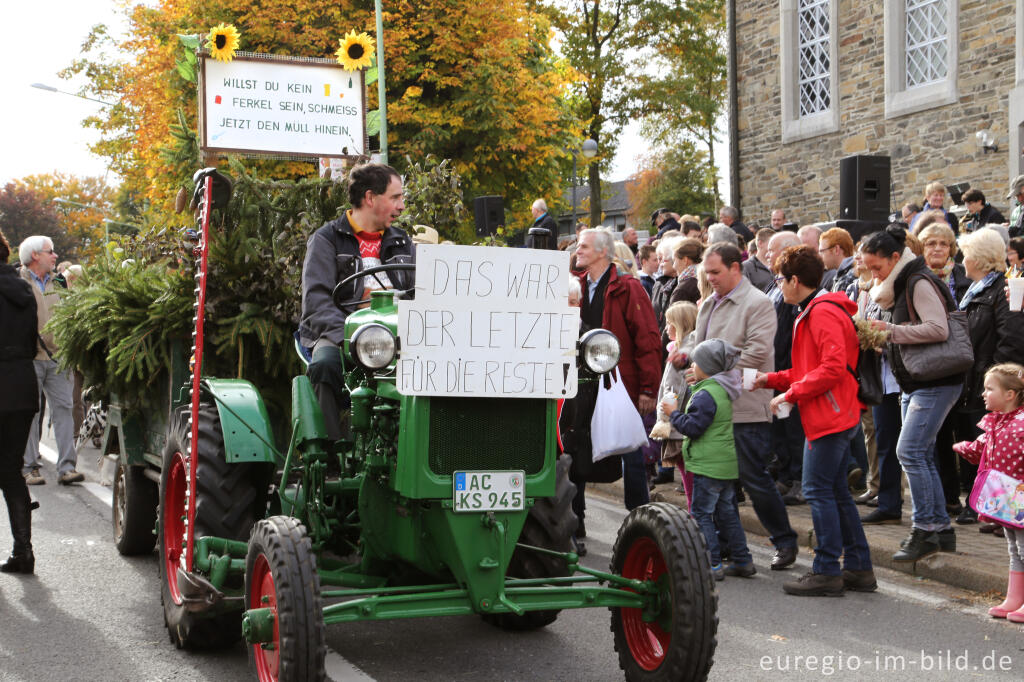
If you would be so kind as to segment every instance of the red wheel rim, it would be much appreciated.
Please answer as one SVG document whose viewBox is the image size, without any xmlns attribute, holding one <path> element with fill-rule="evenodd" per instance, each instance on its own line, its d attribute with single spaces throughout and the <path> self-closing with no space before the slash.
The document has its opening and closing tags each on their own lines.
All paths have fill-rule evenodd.
<svg viewBox="0 0 1024 682">
<path fill-rule="evenodd" d="M 260 554 L 256 559 L 251 580 L 252 589 L 249 609 L 270 608 L 273 616 L 273 637 L 270 643 L 253 643 L 255 665 L 259 680 L 268 681 L 274 681 L 278 680 L 280 647 L 276 603 L 276 594 L 272 574 L 265 555 Z"/>
<path fill-rule="evenodd" d="M 184 551 L 187 479 L 186 465 L 182 453 L 176 451 L 170 460 L 164 493 L 164 510 L 162 519 L 164 556 L 164 571 L 171 598 L 179 606 L 182 602 L 182 596 L 177 583 L 177 571 L 182 562 Z"/>
<path fill-rule="evenodd" d="M 671 637 L 657 622 L 645 622 L 642 618 L 642 610 L 637 608 L 620 608 L 620 616 L 627 645 L 633 658 L 642 669 L 649 671 L 657 669 L 665 659 L 666 652 L 671 642 Z M 663 557 L 657 545 L 651 538 L 643 537 L 635 541 L 628 550 L 622 569 L 622 577 L 640 580 L 656 580 L 667 571 Z"/>
</svg>

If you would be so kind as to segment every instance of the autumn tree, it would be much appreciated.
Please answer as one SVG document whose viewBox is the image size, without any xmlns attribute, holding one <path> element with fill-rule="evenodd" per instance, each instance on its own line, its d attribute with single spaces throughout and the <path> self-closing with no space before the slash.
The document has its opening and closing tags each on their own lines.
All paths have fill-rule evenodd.
<svg viewBox="0 0 1024 682">
<path fill-rule="evenodd" d="M 725 10 L 723 0 L 688 0 L 676 14 L 677 19 L 663 27 L 662 38 L 655 46 L 652 72 L 639 77 L 638 87 L 646 96 L 642 114 L 642 133 L 659 147 L 678 146 L 683 140 L 694 140 L 706 153 L 707 168 L 712 174 L 714 196 L 718 196 L 717 170 L 714 152 L 716 125 L 726 98 Z"/>
<path fill-rule="evenodd" d="M 601 223 L 601 169 L 609 167 L 616 150 L 618 137 L 626 123 L 633 120 L 645 110 L 651 96 L 639 84 L 647 68 L 655 45 L 661 42 L 662 32 L 676 20 L 679 9 L 679 0 L 572 0 L 568 3 L 552 2 L 547 9 L 560 33 L 561 51 L 582 77 L 574 92 L 573 101 L 578 118 L 585 122 L 585 135 L 599 144 L 598 156 L 587 164 L 587 175 L 590 188 L 590 223 L 596 225 Z"/>
<path fill-rule="evenodd" d="M 27 176 L 17 182 L 34 190 L 41 199 L 53 206 L 57 219 L 56 225 L 60 233 L 61 247 L 56 249 L 62 260 L 79 260 L 97 254 L 103 246 L 107 231 L 122 232 L 131 225 L 113 220 L 111 210 L 114 191 L 105 184 L 102 177 L 81 177 L 60 173 Z"/>
<path fill-rule="evenodd" d="M 52 204 L 45 202 L 37 190 L 15 182 L 9 182 L 0 191 L 0 228 L 11 245 L 12 255 L 11 261 L 16 263 L 19 244 L 26 238 L 32 235 L 47 235 L 56 240 L 57 215 Z"/>
<path fill-rule="evenodd" d="M 552 53 L 550 20 L 525 1 L 483 0 L 473 3 L 444 0 L 389 2 L 384 17 L 384 33 L 390 157 L 400 167 L 406 155 L 416 161 L 429 155 L 450 160 L 461 177 L 466 199 L 478 194 L 502 194 L 514 211 L 536 196 L 557 194 L 563 148 L 580 133 L 564 97 L 575 72 Z M 231 22 L 241 31 L 244 51 L 331 58 L 344 31 L 353 28 L 374 33 L 373 11 L 366 2 L 319 3 L 308 0 L 160 0 L 152 7 L 137 5 L 128 9 L 130 36 L 121 43 L 112 42 L 103 27 L 95 29 L 86 44 L 88 54 L 67 72 L 87 74 L 92 95 L 119 100 L 119 104 L 89 122 L 104 134 L 96 152 L 124 161 L 118 169 L 130 190 L 164 211 L 183 180 L 180 159 L 167 150 L 182 149 L 182 139 L 173 136 L 180 110 L 188 126 L 194 128 L 196 88 L 178 66 L 183 51 L 177 35 L 204 33 L 219 22 Z M 376 107 L 376 88 L 368 89 L 368 107 Z M 111 52 L 121 53 L 120 60 L 110 59 Z M 315 173 L 311 163 L 302 172 Z"/>
<path fill-rule="evenodd" d="M 712 191 L 711 173 L 707 161 L 707 152 L 697 148 L 693 141 L 683 140 L 678 145 L 650 155 L 642 160 L 640 169 L 627 180 L 626 187 L 631 207 L 629 215 L 630 221 L 641 225 L 655 209 L 666 207 L 675 212 L 693 214 L 714 213 L 716 196 Z"/>
</svg>

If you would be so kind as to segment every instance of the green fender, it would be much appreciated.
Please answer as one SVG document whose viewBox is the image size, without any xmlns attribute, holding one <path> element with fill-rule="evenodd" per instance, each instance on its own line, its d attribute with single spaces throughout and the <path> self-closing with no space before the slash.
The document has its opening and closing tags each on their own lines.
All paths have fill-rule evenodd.
<svg viewBox="0 0 1024 682">
<path fill-rule="evenodd" d="M 219 415 L 224 440 L 227 463 L 263 462 L 272 463 L 276 462 L 273 446 L 273 436 L 268 415 L 261 395 L 252 383 L 238 379 L 216 379 L 208 378 L 203 380 L 203 387 L 214 399 Z"/>
</svg>

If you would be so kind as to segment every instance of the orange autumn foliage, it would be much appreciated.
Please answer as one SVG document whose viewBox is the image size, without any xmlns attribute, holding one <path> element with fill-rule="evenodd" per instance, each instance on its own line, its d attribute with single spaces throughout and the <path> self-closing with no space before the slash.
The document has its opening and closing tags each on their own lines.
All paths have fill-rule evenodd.
<svg viewBox="0 0 1024 682">
<path fill-rule="evenodd" d="M 550 45 L 552 33 L 548 20 L 527 1 L 482 0 L 472 3 L 452 0 L 386 2 L 384 42 L 388 107 L 389 160 L 397 164 L 406 156 L 420 160 L 428 154 L 452 160 L 468 197 L 483 194 L 502 194 L 513 211 L 540 196 L 558 196 L 565 148 L 581 129 L 566 103 L 567 89 L 576 77 L 570 66 L 554 57 Z M 180 108 L 193 128 L 196 120 L 196 87 L 182 78 L 174 67 L 183 50 L 177 34 L 198 34 L 221 22 L 233 23 L 241 33 L 241 50 L 287 55 L 332 58 L 340 39 L 347 30 L 367 31 L 376 39 L 372 4 L 347 0 L 330 3 L 301 0 L 159 0 L 151 7 L 137 5 L 128 9 L 131 33 L 117 48 L 130 56 L 106 71 L 105 81 L 93 76 L 93 92 L 119 97 L 124 105 L 96 124 L 107 134 L 96 150 L 121 162 L 118 168 L 130 188 L 147 198 L 158 212 L 167 212 L 184 177 L 164 152 L 174 144 L 171 132 Z M 292 178 L 317 172 L 314 164 L 251 162 L 266 167 L 264 175 Z M 368 109 L 377 107 L 376 85 L 368 86 Z"/>
</svg>

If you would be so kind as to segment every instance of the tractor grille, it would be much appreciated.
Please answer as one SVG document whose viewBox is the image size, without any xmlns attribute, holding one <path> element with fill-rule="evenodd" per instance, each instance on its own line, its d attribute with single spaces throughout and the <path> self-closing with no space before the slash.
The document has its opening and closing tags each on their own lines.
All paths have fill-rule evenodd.
<svg viewBox="0 0 1024 682">
<path fill-rule="evenodd" d="M 522 399 L 438 398 L 431 398 L 429 413 L 429 466 L 436 475 L 451 475 L 454 471 L 473 470 L 521 470 L 528 474 L 535 474 L 543 468 L 547 433 L 546 414 L 547 405 L 545 399 Z"/>
</svg>

